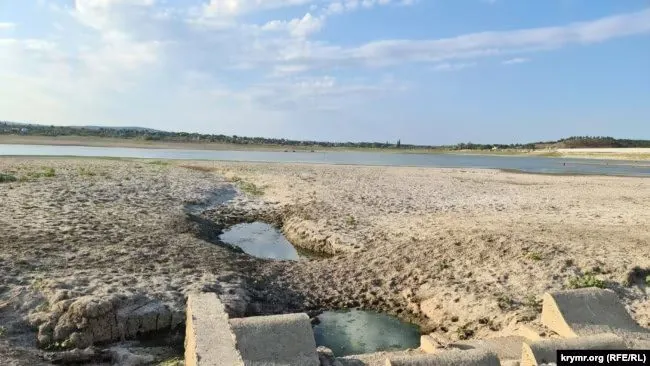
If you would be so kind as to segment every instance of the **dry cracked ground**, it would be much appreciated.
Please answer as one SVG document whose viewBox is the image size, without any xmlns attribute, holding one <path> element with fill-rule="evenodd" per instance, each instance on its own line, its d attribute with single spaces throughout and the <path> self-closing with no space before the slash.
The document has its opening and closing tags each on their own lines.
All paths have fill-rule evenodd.
<svg viewBox="0 0 650 366">
<path fill-rule="evenodd" d="M 94 159 L 2 158 L 0 162 L 0 289 L 0 357 L 11 365 L 35 364 L 80 360 L 95 364 L 128 363 L 154 364 L 181 355 L 185 296 L 192 291 L 216 291 L 233 317 L 334 308 L 359 308 L 385 311 L 419 324 L 424 332 L 435 332 L 450 339 L 491 336 L 513 330 L 518 324 L 536 322 L 542 293 L 549 290 L 593 285 L 614 288 L 642 326 L 650 321 L 646 284 L 650 284 L 650 181 L 643 178 L 529 175 L 487 170 L 204 162 L 176 162 Z M 295 262 L 257 260 L 220 242 L 217 235 L 228 225 L 258 219 L 276 224 L 295 245 L 332 256 Z M 224 197 L 235 198 L 219 206 Z"/>
</svg>

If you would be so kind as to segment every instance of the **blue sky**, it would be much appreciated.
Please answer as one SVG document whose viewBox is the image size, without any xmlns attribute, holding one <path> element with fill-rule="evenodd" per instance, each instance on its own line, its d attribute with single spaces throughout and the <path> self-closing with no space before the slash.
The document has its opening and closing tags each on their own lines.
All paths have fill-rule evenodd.
<svg viewBox="0 0 650 366">
<path fill-rule="evenodd" d="M 650 3 L 644 0 L 168 0 L 0 0 L 0 119 L 62 125 L 141 126 L 167 130 L 338 141 L 394 141 L 401 138 L 403 143 L 440 144 L 463 142 L 508 143 L 556 139 L 573 135 L 601 135 L 650 139 Z"/>
</svg>

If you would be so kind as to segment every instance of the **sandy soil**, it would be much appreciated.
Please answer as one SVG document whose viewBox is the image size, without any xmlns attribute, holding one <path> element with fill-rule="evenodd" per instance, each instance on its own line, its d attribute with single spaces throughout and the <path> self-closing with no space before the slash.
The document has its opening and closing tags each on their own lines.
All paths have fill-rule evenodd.
<svg viewBox="0 0 650 366">
<path fill-rule="evenodd" d="M 507 332 L 519 324 L 536 322 L 543 291 L 566 288 L 571 280 L 591 272 L 623 298 L 633 316 L 644 326 L 650 321 L 650 309 L 645 284 L 650 267 L 650 209 L 650 181 L 643 178 L 551 176 L 519 174 L 488 170 L 203 162 L 166 163 L 119 160 L 0 159 L 0 172 L 10 173 L 23 180 L 0 184 L 0 324 L 5 328 L 0 339 L 0 355 L 16 364 L 30 358 L 39 359 L 44 355 L 35 346 L 57 349 L 100 344 L 114 345 L 122 339 L 140 339 L 143 333 L 169 335 L 181 326 L 185 295 L 194 290 L 218 292 L 233 316 L 354 307 L 387 311 L 449 338 L 484 337 Z M 260 219 L 279 225 L 294 244 L 309 249 L 332 253 L 334 257 L 295 262 L 270 262 L 251 258 L 220 243 L 216 235 L 227 225 Z M 185 215 L 183 205 L 209 198 L 209 192 L 234 186 L 239 195 L 227 204 L 196 215 Z M 157 349 L 156 360 L 178 354 L 173 338 L 164 340 Z M 126 348 L 137 358 L 137 345 Z M 115 358 L 115 349 L 103 349 Z M 56 172 L 42 175 L 49 166 Z"/>
<path fill-rule="evenodd" d="M 573 149 L 558 149 L 559 152 L 564 153 L 569 153 L 574 152 L 581 153 L 585 152 L 590 153 L 611 153 L 618 154 L 616 153 L 631 154 L 650 154 L 650 148 L 575 148 Z"/>
<path fill-rule="evenodd" d="M 562 157 L 573 158 L 598 159 L 629 160 L 634 161 L 646 161 L 650 160 L 650 148 L 576 148 L 574 149 L 557 149 L 557 151 Z"/>
</svg>

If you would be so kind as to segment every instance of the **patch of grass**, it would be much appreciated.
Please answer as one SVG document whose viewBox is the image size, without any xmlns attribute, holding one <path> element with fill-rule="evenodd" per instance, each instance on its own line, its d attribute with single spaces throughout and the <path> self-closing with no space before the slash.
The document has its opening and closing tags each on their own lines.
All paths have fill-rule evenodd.
<svg viewBox="0 0 650 366">
<path fill-rule="evenodd" d="M 345 221 L 347 225 L 351 226 L 355 226 L 357 225 L 357 221 L 355 217 L 351 215 L 348 215 Z"/>
<path fill-rule="evenodd" d="M 174 358 L 167 359 L 160 362 L 157 366 L 180 366 L 184 365 L 184 360 L 180 357 L 172 357 Z"/>
<path fill-rule="evenodd" d="M 147 164 L 153 165 L 166 166 L 170 165 L 171 164 L 169 161 L 159 160 L 155 160 L 147 162 Z"/>
<path fill-rule="evenodd" d="M 180 165 L 180 167 L 191 170 L 203 172 L 212 172 L 216 170 L 213 168 L 203 166 L 191 165 Z"/>
<path fill-rule="evenodd" d="M 6 327 L 2 326 L 0 326 L 0 337 L 2 337 L 6 335 L 7 331 Z"/>
<path fill-rule="evenodd" d="M 45 168 L 45 171 L 43 172 L 43 176 L 46 177 L 55 177 L 56 175 L 55 169 L 51 167 Z"/>
<path fill-rule="evenodd" d="M 41 171 L 36 171 L 28 172 L 25 176 L 21 177 L 21 180 L 25 181 L 37 179 L 42 178 L 51 178 L 56 176 L 56 172 L 54 168 L 50 167 L 43 167 L 42 166 Z"/>
<path fill-rule="evenodd" d="M 243 191 L 248 194 L 255 196 L 260 196 L 264 194 L 264 189 L 251 182 L 246 181 L 241 178 L 242 177 L 234 176 L 227 180 L 235 184 Z"/>
<path fill-rule="evenodd" d="M 543 258 L 541 254 L 536 252 L 533 252 L 528 254 L 528 258 L 535 261 L 539 261 L 543 259 Z"/>
<path fill-rule="evenodd" d="M 568 287 L 571 289 L 587 288 L 592 287 L 601 288 L 601 289 L 606 287 L 605 282 L 597 278 L 591 273 L 587 273 L 583 275 L 569 279 Z"/>
<path fill-rule="evenodd" d="M 14 175 L 4 173 L 0 173 L 0 183 L 5 183 L 14 182 L 18 180 Z"/>
<path fill-rule="evenodd" d="M 259 187 L 253 183 L 249 182 L 242 181 L 238 183 L 238 185 L 241 190 L 251 195 L 256 196 L 260 196 L 264 194 L 264 192 L 263 188 Z"/>
<path fill-rule="evenodd" d="M 94 176 L 98 174 L 94 171 L 88 168 L 84 167 L 80 167 L 79 169 L 78 167 L 78 174 L 81 176 Z"/>
</svg>

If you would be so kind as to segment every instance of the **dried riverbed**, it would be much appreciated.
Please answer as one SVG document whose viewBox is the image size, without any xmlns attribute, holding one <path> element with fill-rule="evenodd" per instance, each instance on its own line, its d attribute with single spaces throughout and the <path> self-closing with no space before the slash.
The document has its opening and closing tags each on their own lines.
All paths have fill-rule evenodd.
<svg viewBox="0 0 650 366">
<path fill-rule="evenodd" d="M 567 287 L 570 282 L 589 280 L 588 273 L 621 294 L 636 319 L 644 325 L 650 320 L 644 269 L 649 268 L 650 181 L 643 178 L 545 176 L 482 170 L 208 162 L 166 162 L 95 159 L 50 159 L 2 158 L 0 172 L 14 176 L 18 181 L 0 183 L 0 321 L 3 325 L 0 356 L 16 364 L 40 360 L 44 352 L 36 350 L 37 343 L 54 350 L 98 344 L 114 345 L 122 339 L 142 339 L 144 334 L 162 334 L 165 338 L 139 355 L 140 343 L 107 350 L 107 359 L 126 352 L 128 357 L 152 357 L 157 361 L 177 355 L 186 293 L 193 291 L 216 291 L 234 316 L 323 309 L 358 308 L 388 312 L 452 339 L 487 336 L 512 330 L 518 323 L 535 322 L 542 292 Z M 289 240 L 302 248 L 330 253 L 335 256 L 301 261 L 269 261 L 253 258 L 220 242 L 221 229 L 242 222 L 259 220 L 280 226 Z M 202 212 L 197 206 L 221 201 L 213 195 L 235 187 L 238 194 L 225 204 Z"/>
</svg>

